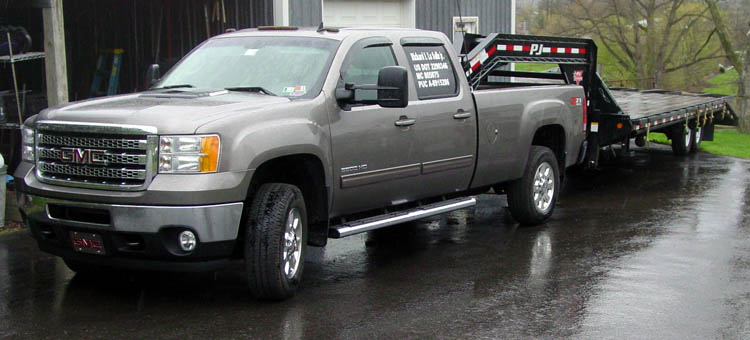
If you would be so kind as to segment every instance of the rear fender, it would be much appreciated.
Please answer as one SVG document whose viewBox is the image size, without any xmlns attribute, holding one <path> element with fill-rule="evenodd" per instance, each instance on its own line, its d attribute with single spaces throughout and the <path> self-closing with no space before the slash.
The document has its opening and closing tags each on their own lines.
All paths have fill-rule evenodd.
<svg viewBox="0 0 750 340">
<path fill-rule="evenodd" d="M 556 99 L 538 101 L 530 104 L 526 107 L 522 117 L 521 130 L 523 133 L 519 144 L 516 167 L 514 167 L 513 172 L 515 178 L 520 178 L 522 175 L 528 160 L 529 151 L 536 133 L 540 128 L 550 125 L 558 125 L 562 126 L 565 133 L 565 140 L 570 141 L 570 130 L 564 127 L 570 127 L 573 122 L 570 120 L 571 112 L 567 105 L 560 100 Z M 577 155 L 579 151 L 570 152 L 570 143 L 566 143 L 566 151 L 568 155 L 572 154 Z"/>
</svg>

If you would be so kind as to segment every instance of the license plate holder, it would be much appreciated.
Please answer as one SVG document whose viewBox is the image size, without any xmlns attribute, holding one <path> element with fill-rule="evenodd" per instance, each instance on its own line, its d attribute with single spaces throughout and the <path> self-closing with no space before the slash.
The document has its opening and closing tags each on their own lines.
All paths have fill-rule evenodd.
<svg viewBox="0 0 750 340">
<path fill-rule="evenodd" d="M 90 233 L 71 231 L 70 234 L 71 244 L 74 250 L 78 252 L 97 255 L 105 255 L 106 253 L 102 236 L 100 234 Z"/>
</svg>

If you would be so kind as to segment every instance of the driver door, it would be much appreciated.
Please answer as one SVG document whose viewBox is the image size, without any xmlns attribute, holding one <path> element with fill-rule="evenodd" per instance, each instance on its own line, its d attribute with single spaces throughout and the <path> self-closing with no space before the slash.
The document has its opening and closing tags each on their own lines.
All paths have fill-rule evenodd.
<svg viewBox="0 0 750 340">
<path fill-rule="evenodd" d="M 334 201 L 332 209 L 333 214 L 347 214 L 406 202 L 414 192 L 416 182 L 415 177 L 420 175 L 419 149 L 414 128 L 415 118 L 410 116 L 408 108 L 384 108 L 371 102 L 377 98 L 377 90 L 356 90 L 354 100 L 350 102 L 339 102 L 330 117 L 334 174 Z M 354 44 L 348 53 L 341 68 L 341 78 L 338 85 L 342 89 L 345 83 L 362 84 L 377 84 L 379 71 L 382 67 L 398 65 L 390 40 L 384 37 L 373 37 L 363 39 Z"/>
</svg>

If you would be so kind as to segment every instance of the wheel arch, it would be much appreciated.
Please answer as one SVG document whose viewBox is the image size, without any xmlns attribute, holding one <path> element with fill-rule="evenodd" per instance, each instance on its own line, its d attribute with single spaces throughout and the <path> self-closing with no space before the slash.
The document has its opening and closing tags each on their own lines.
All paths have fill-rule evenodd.
<svg viewBox="0 0 750 340">
<path fill-rule="evenodd" d="M 532 138 L 531 145 L 544 146 L 551 149 L 556 158 L 561 177 L 562 177 L 565 171 L 567 154 L 566 135 L 565 128 L 560 124 L 554 123 L 552 124 L 542 125 L 537 128 Z"/>
<path fill-rule="evenodd" d="M 308 244 L 316 246 L 324 246 L 327 242 L 328 229 L 329 189 L 324 163 L 319 156 L 312 153 L 295 153 L 291 154 L 277 155 L 261 162 L 255 167 L 246 197 L 246 205 L 249 206 L 260 186 L 266 183 L 284 183 L 294 185 L 302 191 L 307 211 L 308 230 L 309 230 Z M 244 230 L 240 230 L 239 235 L 244 235 Z M 244 220 L 240 228 L 245 229 Z"/>
</svg>

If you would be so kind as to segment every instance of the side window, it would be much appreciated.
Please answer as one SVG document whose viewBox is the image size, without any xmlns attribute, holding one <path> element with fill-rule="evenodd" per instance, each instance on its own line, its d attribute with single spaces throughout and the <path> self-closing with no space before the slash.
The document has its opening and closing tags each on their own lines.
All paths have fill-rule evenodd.
<svg viewBox="0 0 750 340">
<path fill-rule="evenodd" d="M 366 84 L 377 84 L 379 71 L 382 67 L 398 65 L 391 47 L 387 45 L 377 45 L 375 46 L 365 47 L 352 52 L 350 63 L 342 71 L 342 78 L 344 83 L 351 83 L 359 85 Z M 355 93 L 355 101 L 377 100 L 377 91 L 367 90 L 357 90 Z"/>
<path fill-rule="evenodd" d="M 450 97 L 454 96 L 458 94 L 458 88 L 456 76 L 453 66 L 448 53 L 443 45 L 410 45 L 404 47 L 415 84 L 417 91 L 417 95 L 420 100 L 437 98 Z"/>
</svg>

